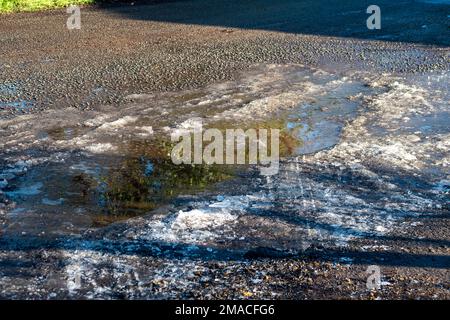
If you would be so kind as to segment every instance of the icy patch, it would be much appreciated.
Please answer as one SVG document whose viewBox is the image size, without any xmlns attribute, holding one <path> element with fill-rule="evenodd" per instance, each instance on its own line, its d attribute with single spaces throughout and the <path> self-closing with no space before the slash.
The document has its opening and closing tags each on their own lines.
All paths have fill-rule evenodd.
<svg viewBox="0 0 450 320">
<path fill-rule="evenodd" d="M 154 133 L 152 126 L 144 126 L 142 127 L 136 127 L 137 130 L 142 132 L 138 132 L 137 134 L 142 137 L 148 137 L 153 135 Z"/>
<path fill-rule="evenodd" d="M 38 182 L 34 184 L 33 185 L 20 187 L 19 189 L 13 191 L 9 191 L 5 192 L 8 196 L 12 197 L 27 196 L 33 196 L 37 195 L 41 193 L 40 189 L 44 186 L 41 182 Z"/>
<path fill-rule="evenodd" d="M 8 186 L 8 181 L 5 179 L 0 179 L 0 189 L 3 189 Z"/>
<path fill-rule="evenodd" d="M 230 231 L 230 225 L 236 221 L 237 216 L 226 210 L 214 210 L 206 209 L 196 209 L 189 211 L 180 211 L 167 217 L 162 217 L 149 221 L 145 230 L 140 230 L 137 237 L 149 240 L 155 240 L 178 244 L 182 243 L 193 244 L 202 244 L 213 240 L 222 236 Z"/>
<path fill-rule="evenodd" d="M 147 94 L 131 94 L 127 96 L 126 95 L 125 99 L 130 100 L 145 100 L 154 97 L 153 95 Z"/>
<path fill-rule="evenodd" d="M 85 126 L 90 127 L 96 127 L 100 126 L 106 122 L 111 117 L 103 113 L 103 115 L 99 115 L 92 119 L 86 120 L 84 123 Z"/>
<path fill-rule="evenodd" d="M 126 116 L 122 118 L 115 121 L 110 122 L 102 124 L 98 129 L 99 130 L 117 130 L 124 127 L 129 124 L 132 123 L 136 122 L 138 119 L 137 117 L 133 116 Z"/>
<path fill-rule="evenodd" d="M 64 199 L 63 198 L 55 199 L 57 200 L 52 200 L 47 198 L 43 198 L 41 201 L 43 204 L 53 206 L 62 205 L 64 201 Z"/>
<path fill-rule="evenodd" d="M 239 120 L 250 119 L 261 119 L 266 117 L 270 114 L 292 108 L 299 104 L 306 92 L 289 92 L 252 101 L 243 107 L 236 109 L 228 110 L 214 116 L 214 118 L 219 119 Z M 310 89 L 311 92 L 314 89 Z"/>
<path fill-rule="evenodd" d="M 84 149 L 86 149 L 86 150 L 96 154 L 100 154 L 105 153 L 117 151 L 117 147 L 113 145 L 110 143 L 96 143 L 94 144 L 85 146 Z"/>
<path fill-rule="evenodd" d="M 191 211 L 180 211 L 175 219 L 172 224 L 172 229 L 177 230 L 194 230 L 211 229 L 219 227 L 223 225 L 232 221 L 236 220 L 236 216 L 231 214 L 227 212 L 210 212 L 196 209 Z M 203 238 L 202 234 L 197 235 L 197 239 Z M 210 232 L 208 235 L 211 236 Z"/>
<path fill-rule="evenodd" d="M 334 148 L 330 153 L 324 152 L 317 154 L 315 158 L 332 157 L 344 162 L 369 162 L 384 163 L 386 167 L 398 168 L 413 171 L 417 171 L 434 166 L 441 167 L 445 172 L 449 155 L 448 132 L 442 133 L 445 129 L 440 123 L 439 116 L 446 107 L 445 97 L 438 94 L 431 97 L 433 92 L 421 86 L 403 83 L 398 79 L 390 83 L 386 77 L 378 81 L 386 84 L 387 91 L 383 93 L 365 97 L 367 105 L 358 117 L 343 129 L 343 142 Z M 430 124 L 434 122 L 439 123 L 439 130 L 434 133 L 432 127 L 427 131 L 423 130 L 423 120 Z M 441 77 L 429 77 L 427 86 L 434 87 L 440 87 Z M 379 86 L 378 82 L 372 82 L 370 86 Z"/>
<path fill-rule="evenodd" d="M 25 110 L 30 109 L 35 105 L 31 102 L 33 101 L 21 100 L 16 100 L 18 101 L 6 102 L 0 102 L 0 110 L 2 109 L 6 109 Z"/>
<path fill-rule="evenodd" d="M 163 299 L 180 297 L 184 289 L 200 285 L 196 273 L 208 271 L 207 267 L 202 266 L 202 262 L 185 260 L 176 260 L 147 258 L 136 255 L 118 255 L 100 252 L 86 248 L 82 250 L 67 250 L 63 252 L 65 256 L 67 265 L 64 272 L 70 296 L 74 298 L 83 297 L 88 299 L 109 298 L 117 297 L 117 292 L 121 292 L 129 299 L 139 299 L 151 297 Z M 208 276 L 202 281 L 211 280 Z"/>
<path fill-rule="evenodd" d="M 322 121 L 315 124 L 313 129 L 306 125 L 299 131 L 297 135 L 302 142 L 302 146 L 297 149 L 297 154 L 308 154 L 316 152 L 324 149 L 329 148 L 337 144 L 340 138 L 341 127 L 339 124 L 327 121 Z"/>
<path fill-rule="evenodd" d="M 201 129 L 202 127 L 202 118 L 198 117 L 193 117 L 181 123 L 177 128 L 180 130 L 188 130 Z"/>
<path fill-rule="evenodd" d="M 439 111 L 449 106 L 446 99 L 441 97 L 447 86 L 446 77 L 430 77 L 427 83 L 413 83 L 387 74 L 362 80 L 355 74 L 351 78 L 296 66 L 272 66 L 259 69 L 236 82 L 220 83 L 207 88 L 208 92 L 187 91 L 153 99 L 165 108 L 158 109 L 146 100 L 149 96 L 128 96 L 129 100 L 142 100 L 128 104 L 125 117 L 124 110 L 81 115 L 74 120 L 66 119 L 67 124 L 75 121 L 85 134 L 66 141 L 50 142 L 52 150 L 81 149 L 94 153 L 117 152 L 117 143 L 126 143 L 129 137 L 146 137 L 153 134 L 153 128 L 146 124 L 157 124 L 167 130 L 178 123 L 178 130 L 197 128 L 199 116 L 204 117 L 204 124 L 227 119 L 233 121 L 278 119 L 278 112 L 296 115 L 287 122 L 303 124 L 298 134 L 304 139 L 304 157 L 283 159 L 278 175 L 269 179 L 257 177 L 248 180 L 241 196 L 229 196 L 226 190 L 215 200 L 196 197 L 188 204 L 164 215 L 152 214 L 129 224 L 122 236 L 140 243 L 151 243 L 156 247 L 181 247 L 188 256 L 203 249 L 230 248 L 237 251 L 260 247 L 299 250 L 312 243 L 327 246 L 346 245 L 349 240 L 359 237 L 382 235 L 394 230 L 405 215 L 420 215 L 440 205 L 423 190 L 416 192 L 403 186 L 403 181 L 396 181 L 399 172 L 406 172 L 408 181 L 430 169 L 448 170 L 450 141 L 445 122 L 441 120 L 438 134 L 434 125 Z M 23 118 L 14 122 L 2 123 L 1 141 L 17 151 L 26 150 L 28 146 L 39 147 L 45 145 L 39 140 L 33 140 L 33 127 L 42 128 L 38 118 Z M 95 176 L 97 170 L 82 164 L 70 167 Z M 55 120 L 50 112 L 41 118 L 54 127 Z M 145 174 L 150 175 L 153 170 L 151 163 L 146 163 Z M 446 193 L 444 183 L 431 190 Z M 25 165 L 16 168 L 19 175 L 29 169 Z M 441 91 L 428 88 L 435 88 L 437 80 Z M 43 199 L 48 204 L 59 200 Z M 81 257 L 83 253 L 77 252 L 73 255 Z M 72 282 L 68 288 L 76 290 Z M 2 174 L 17 174 L 11 171 Z M 74 269 L 68 273 L 80 272 Z"/>
<path fill-rule="evenodd" d="M 439 193 L 443 193 L 446 194 L 450 193 L 450 180 L 441 180 L 435 185 L 434 190 L 435 190 Z"/>
<path fill-rule="evenodd" d="M 73 170 L 80 171 L 86 174 L 91 175 L 95 177 L 98 177 L 100 169 L 99 167 L 93 167 L 84 162 L 80 162 L 80 163 L 70 166 L 70 169 Z"/>
<path fill-rule="evenodd" d="M 369 105 L 373 114 L 379 117 L 378 124 L 388 128 L 393 126 L 393 121 L 396 125 L 401 126 L 401 122 L 407 121 L 411 115 L 424 115 L 430 113 L 435 110 L 434 106 L 428 101 L 427 97 L 429 93 L 426 89 L 414 85 L 410 85 L 396 81 L 391 84 L 388 84 L 388 91 L 373 98 Z"/>
</svg>

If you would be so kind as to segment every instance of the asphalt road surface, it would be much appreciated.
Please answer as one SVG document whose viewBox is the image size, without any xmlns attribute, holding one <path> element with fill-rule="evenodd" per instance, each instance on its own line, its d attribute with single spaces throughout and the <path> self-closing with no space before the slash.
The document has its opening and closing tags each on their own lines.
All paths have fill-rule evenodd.
<svg viewBox="0 0 450 320">
<path fill-rule="evenodd" d="M 65 9 L 34 13 L 0 15 L 0 297 L 50 299 L 105 298 L 154 299 L 181 298 L 388 299 L 449 299 L 449 180 L 450 147 L 449 108 L 449 1 L 376 1 L 381 9 L 381 30 L 366 29 L 368 1 L 266 0 L 242 1 L 190 0 L 141 5 L 126 4 L 81 8 L 81 30 L 67 30 Z M 189 127 L 200 116 L 206 125 L 277 125 L 301 142 L 300 146 L 283 142 L 291 153 L 281 159 L 278 175 L 266 179 L 250 168 L 201 190 L 177 190 L 179 167 L 155 160 L 156 140 L 174 129 Z M 175 194 L 159 203 L 140 203 L 130 215 L 105 214 L 107 196 L 149 191 L 148 178 L 153 190 Z M 380 288 L 367 288 L 367 269 L 371 264 L 381 268 Z M 188 181 L 196 172 L 186 171 Z"/>
<path fill-rule="evenodd" d="M 312 0 L 292 1 L 179 1 L 142 6 L 134 5 L 113 6 L 100 9 L 81 8 L 81 30 L 68 30 L 65 23 L 69 16 L 64 9 L 46 12 L 4 15 L 0 17 L 0 78 L 2 85 L 0 100 L 9 113 L 25 113 L 31 109 L 62 108 L 66 106 L 89 108 L 103 103 L 119 105 L 123 97 L 130 93 L 174 90 L 197 87 L 219 80 L 231 79 L 237 72 L 257 63 L 299 63 L 307 65 L 365 69 L 377 68 L 382 70 L 404 72 L 444 69 L 448 67 L 448 52 L 444 48 L 450 44 L 448 4 L 430 4 L 424 1 L 380 1 L 382 23 L 381 30 L 368 30 L 366 25 L 368 1 L 335 1 L 328 3 Z M 417 52 L 421 50 L 427 50 L 426 59 Z M 25 108 L 7 108 L 15 104 Z M 368 39 L 381 41 L 363 41 Z"/>
</svg>

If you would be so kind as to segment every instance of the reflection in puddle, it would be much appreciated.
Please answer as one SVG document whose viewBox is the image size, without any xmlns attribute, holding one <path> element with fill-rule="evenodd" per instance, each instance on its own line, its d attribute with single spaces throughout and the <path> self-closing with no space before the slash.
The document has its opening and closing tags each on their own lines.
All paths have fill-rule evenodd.
<svg viewBox="0 0 450 320">
<path fill-rule="evenodd" d="M 117 156 L 71 156 L 63 162 L 35 168 L 8 186 L 7 193 L 17 204 L 20 213 L 10 217 L 7 231 L 14 233 L 24 230 L 29 233 L 52 233 L 79 232 L 92 226 L 98 227 L 147 213 L 174 200 L 177 196 L 197 193 L 216 183 L 232 177 L 235 168 L 217 165 L 175 165 L 169 157 L 171 145 L 163 141 L 136 140 L 124 142 Z M 276 119 L 245 124 L 247 128 L 281 128 L 280 141 L 280 155 L 285 158 L 293 155 L 311 153 L 334 146 L 338 142 L 341 129 L 345 122 L 355 115 L 358 104 L 347 97 L 363 90 L 362 85 L 350 83 L 332 97 L 326 95 L 317 97 L 308 103 L 302 104 L 285 114 L 279 114 Z M 56 127 L 45 132 L 53 140 L 71 140 L 83 133 L 84 127 Z M 243 125 L 225 121 L 211 124 L 220 130 Z"/>
<path fill-rule="evenodd" d="M 119 215 L 135 215 L 142 211 L 148 211 L 153 209 L 166 202 L 170 199 L 180 194 L 200 191 L 209 185 L 223 180 L 230 177 L 230 173 L 224 170 L 223 166 L 211 165 L 175 165 L 168 156 L 149 155 L 145 154 L 137 156 L 130 156 L 122 161 L 116 170 L 112 171 L 106 176 L 102 177 L 102 200 L 106 210 L 109 213 Z"/>
<path fill-rule="evenodd" d="M 233 175 L 231 169 L 213 165 L 177 165 L 173 164 L 163 143 L 133 142 L 127 146 L 122 156 L 112 157 L 88 157 L 80 155 L 69 158 L 63 162 L 37 166 L 12 181 L 5 190 L 6 195 L 17 204 L 16 209 L 8 214 L 8 223 L 4 231 L 5 235 L 22 233 L 31 234 L 78 232 L 86 228 L 102 226 L 118 221 L 145 214 L 158 207 L 165 204 L 178 195 L 196 193 L 215 183 L 229 178 Z"/>
</svg>

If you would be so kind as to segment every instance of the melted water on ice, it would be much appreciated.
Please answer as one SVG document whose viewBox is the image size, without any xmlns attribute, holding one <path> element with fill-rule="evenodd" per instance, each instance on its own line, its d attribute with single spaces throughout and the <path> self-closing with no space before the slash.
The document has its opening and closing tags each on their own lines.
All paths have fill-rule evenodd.
<svg viewBox="0 0 450 320">
<path fill-rule="evenodd" d="M 448 82 L 448 74 L 432 75 L 407 81 L 390 75 L 370 76 L 366 74 L 338 75 L 299 66 L 263 66 L 235 81 L 211 85 L 201 91 L 155 95 L 130 95 L 129 104 L 120 111 L 106 107 L 85 114 L 73 110 L 6 120 L 1 123 L 2 136 L 0 144 L 8 162 L 1 174 L 2 188 L 7 197 L 16 202 L 16 209 L 4 213 L 3 233 L 13 237 L 50 233 L 75 235 L 92 226 L 92 221 L 101 218 L 103 225 L 119 220 L 104 217 L 102 198 L 93 196 L 92 187 L 100 195 L 104 190 L 101 171 L 117 171 L 127 154 L 121 147 L 138 138 L 144 140 L 187 125 L 192 118 L 200 117 L 211 127 L 217 122 L 243 123 L 271 119 L 285 119 L 285 128 L 298 137 L 301 143 L 295 154 L 282 160 L 279 175 L 265 178 L 249 169 L 246 178 L 219 183 L 214 189 L 194 194 L 187 188 L 153 207 L 141 201 L 142 192 L 148 196 L 146 175 L 151 175 L 157 166 L 149 168 L 148 162 L 133 158 L 132 165 L 138 164 L 140 175 L 126 171 L 125 175 L 144 182 L 144 192 L 139 184 L 128 189 L 134 196 L 115 189 L 113 195 L 141 210 L 139 214 L 153 211 L 150 215 L 120 223 L 99 231 L 102 238 L 120 242 L 124 237 L 136 244 L 144 244 L 160 255 L 213 256 L 242 255 L 254 248 L 265 247 L 297 252 L 312 246 L 343 246 L 356 237 L 380 236 L 399 226 L 404 217 L 432 212 L 442 206 L 448 198 L 449 129 L 442 117 L 448 116 L 448 93 L 444 84 Z M 88 249 L 104 242 L 87 242 L 82 245 Z M 196 172 L 189 171 L 187 177 L 190 181 Z M 75 242 L 72 238 L 66 245 L 73 248 Z M 151 188 L 158 188 L 160 181 Z"/>
</svg>

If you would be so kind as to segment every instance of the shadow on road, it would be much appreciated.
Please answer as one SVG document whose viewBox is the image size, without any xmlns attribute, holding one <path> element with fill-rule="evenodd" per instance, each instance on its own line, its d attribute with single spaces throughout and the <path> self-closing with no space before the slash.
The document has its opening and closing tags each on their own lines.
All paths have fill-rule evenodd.
<svg viewBox="0 0 450 320">
<path fill-rule="evenodd" d="M 236 28 L 274 31 L 298 34 L 354 38 L 417 43 L 431 45 L 446 46 L 450 45 L 450 31 L 449 27 L 450 1 L 405 0 L 401 1 L 380 0 L 375 3 L 381 8 L 381 30 L 369 30 L 366 25 L 366 21 L 370 14 L 366 13 L 368 6 L 372 5 L 374 1 L 364 0 L 337 0 L 329 1 L 307 0 L 250 0 L 246 1 L 232 0 L 197 0 L 165 1 L 161 0 L 148 6 L 148 1 L 136 1 L 136 5 L 118 6 L 100 3 L 99 6 L 125 18 L 140 20 L 211 26 L 215 26 L 223 28 Z"/>
</svg>

